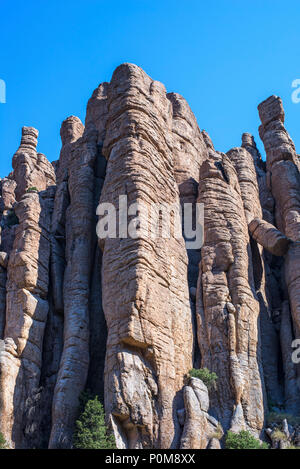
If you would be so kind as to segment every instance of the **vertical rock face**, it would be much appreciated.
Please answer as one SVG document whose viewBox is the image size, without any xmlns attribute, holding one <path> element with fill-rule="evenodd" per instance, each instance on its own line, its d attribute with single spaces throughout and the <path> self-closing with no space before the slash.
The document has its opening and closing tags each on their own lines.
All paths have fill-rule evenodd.
<svg viewBox="0 0 300 469">
<path fill-rule="evenodd" d="M 212 402 L 217 414 L 225 428 L 240 429 L 247 428 L 259 433 L 263 426 L 264 417 L 263 404 L 263 379 L 258 361 L 258 329 L 259 303 L 255 294 L 246 215 L 241 209 L 243 202 L 237 174 L 228 156 L 215 153 L 215 160 L 208 160 L 203 163 L 200 174 L 199 201 L 205 204 L 205 217 L 204 224 L 205 236 L 198 282 L 197 301 L 198 336 L 203 366 L 217 373 L 220 384 Z"/>
<path fill-rule="evenodd" d="M 0 355 L 0 426 L 9 444 L 21 447 L 26 446 L 26 438 L 24 434 L 24 417 L 26 401 L 38 389 L 42 363 L 42 348 L 44 333 L 49 307 L 47 299 L 49 282 L 48 272 L 50 253 L 50 225 L 54 192 L 52 187 L 55 182 L 54 172 L 51 164 L 37 153 L 35 149 L 37 133 L 34 129 L 24 128 L 20 148 L 14 157 L 14 168 L 13 179 L 15 183 L 15 195 L 18 202 L 14 204 L 15 229 L 13 245 L 9 255 L 7 270 L 5 327 L 4 334 L 4 346 Z M 35 175 L 40 173 L 41 179 L 33 175 L 29 183 L 35 182 L 41 191 L 33 190 L 29 192 L 25 192 L 28 182 L 23 176 L 31 172 Z"/>
<path fill-rule="evenodd" d="M 300 189 L 299 160 L 293 143 L 284 127 L 284 113 L 281 100 L 274 95 L 259 106 L 260 132 L 266 151 L 265 163 L 251 134 L 243 133 L 241 147 L 234 148 L 226 154 L 216 151 L 208 134 L 200 129 L 188 103 L 177 93 L 167 93 L 163 85 L 153 80 L 134 64 L 122 64 L 114 73 L 111 82 L 99 84 L 88 103 L 84 126 L 75 115 L 66 119 L 61 126 L 62 147 L 59 160 L 52 164 L 36 150 L 38 131 L 24 126 L 20 146 L 13 158 L 13 172 L 0 181 L 0 431 L 12 448 L 72 448 L 81 392 L 89 390 L 105 404 L 107 423 L 115 437 L 117 448 L 178 448 L 221 449 L 226 430 L 238 432 L 245 428 L 260 437 L 268 436 L 274 447 L 274 429 L 265 429 L 265 416 L 271 409 L 300 416 L 299 371 L 291 358 L 293 339 L 299 338 L 300 318 Z M 193 230 L 196 224 L 196 202 L 204 204 L 204 245 L 192 249 L 185 216 L 180 219 L 180 209 L 191 208 Z M 201 379 L 188 377 L 190 369 L 205 367 L 218 374 L 217 387 L 208 389 Z M 170 211 L 170 232 L 163 232 L 166 209 Z M 97 237 L 97 231 L 112 229 L 113 236 Z M 281 431 L 291 432 L 286 421 Z M 155 234 L 153 230 L 153 216 L 157 217 Z M 295 431 L 291 441 L 298 441 Z"/>
<path fill-rule="evenodd" d="M 192 367 L 192 328 L 187 277 L 187 256 L 182 238 L 158 239 L 145 238 L 142 233 L 137 233 L 137 239 L 106 239 L 103 256 L 103 305 L 108 327 L 108 337 L 105 375 L 106 411 L 111 417 L 119 446 L 129 448 L 174 447 L 179 444 L 179 426 L 176 413 L 177 402 L 182 398 L 178 394 L 183 384 L 183 376 Z M 174 164 L 172 156 L 172 109 L 162 84 L 153 81 L 138 67 L 125 64 L 115 71 L 109 90 L 108 125 L 103 151 L 108 159 L 106 178 L 100 201 L 114 203 L 117 207 L 119 195 L 127 195 L 129 205 L 133 203 L 143 204 L 150 209 L 152 203 L 164 203 L 179 205 L 179 196 L 174 174 Z"/>
<path fill-rule="evenodd" d="M 88 105 L 85 128 L 78 118 L 72 116 L 63 123 L 61 133 L 63 146 L 57 172 L 58 183 L 52 227 L 54 248 L 52 258 L 53 283 L 56 287 L 53 297 L 56 312 L 63 311 L 64 325 L 63 350 L 53 398 L 52 419 L 52 427 L 49 448 L 71 448 L 75 421 L 77 417 L 80 393 L 84 391 L 89 373 L 91 390 L 103 394 L 103 381 L 104 355 L 106 336 L 106 328 L 101 304 L 102 300 L 101 287 L 101 257 L 96 238 L 96 210 L 105 177 L 105 160 L 102 154 L 102 149 L 107 109 L 106 100 L 106 84 L 102 84 L 95 91 Z"/>
<path fill-rule="evenodd" d="M 284 112 L 281 99 L 276 96 L 272 96 L 258 106 L 261 121 L 260 134 L 263 141 L 267 157 L 267 178 L 269 186 L 275 201 L 275 219 L 276 227 L 291 241 L 286 256 L 284 266 L 287 291 L 285 298 L 289 298 L 290 309 L 293 319 L 293 332 L 290 331 L 290 338 L 300 337 L 300 273 L 299 269 L 300 243 L 300 184 L 299 161 L 294 144 L 284 126 Z M 294 383 L 296 370 L 292 363 L 284 362 L 286 399 L 286 406 L 293 411 L 299 411 L 298 386 L 294 386 L 294 390 L 291 395 L 292 386 L 290 380 Z M 281 308 L 281 341 L 283 358 L 287 359 L 288 347 L 285 337 L 289 328 L 289 308 L 285 301 Z"/>
<path fill-rule="evenodd" d="M 71 164 L 72 151 L 77 141 L 82 135 L 84 130 L 84 126 L 78 118 L 71 116 L 64 121 L 61 128 L 62 147 L 58 166 L 56 172 L 57 181 L 52 223 L 52 238 L 51 273 L 54 306 L 57 312 L 63 312 L 63 281 L 65 266 L 65 236 L 66 212 L 70 201 L 70 197 L 68 189 L 68 181 Z"/>
</svg>

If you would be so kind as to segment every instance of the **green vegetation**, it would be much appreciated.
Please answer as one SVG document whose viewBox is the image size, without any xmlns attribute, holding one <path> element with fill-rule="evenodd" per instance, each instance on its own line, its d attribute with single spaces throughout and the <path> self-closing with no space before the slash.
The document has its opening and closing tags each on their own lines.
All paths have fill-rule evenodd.
<svg viewBox="0 0 300 469">
<path fill-rule="evenodd" d="M 272 434 L 272 439 L 273 439 L 278 442 L 282 440 L 283 441 L 287 441 L 287 435 L 286 437 L 285 433 L 278 429 L 276 429 Z"/>
<path fill-rule="evenodd" d="M 8 446 L 6 441 L 2 433 L 0 431 L 0 450 L 7 449 L 8 449 Z"/>
<path fill-rule="evenodd" d="M 281 425 L 285 419 L 287 420 L 289 424 L 293 426 L 296 425 L 300 425 L 300 417 L 285 413 L 277 412 L 270 412 L 267 417 L 267 424 L 269 425 L 274 424 Z"/>
<path fill-rule="evenodd" d="M 19 221 L 17 216 L 16 215 L 14 210 L 12 209 L 10 209 L 7 214 L 6 217 L 6 225 L 10 227 L 14 226 L 15 225 L 19 224 Z"/>
<path fill-rule="evenodd" d="M 29 187 L 26 192 L 28 193 L 33 192 L 38 192 L 38 190 L 34 185 L 33 187 Z"/>
<path fill-rule="evenodd" d="M 79 449 L 113 449 L 116 447 L 114 437 L 108 433 L 108 430 L 105 423 L 105 415 L 103 407 L 97 396 L 92 398 L 86 393 L 81 396 L 81 409 L 83 409 L 79 418 L 76 423 L 76 429 L 74 437 L 74 448 Z"/>
<path fill-rule="evenodd" d="M 252 449 L 270 449 L 266 443 L 262 443 L 257 439 L 248 431 L 241 431 L 240 433 L 236 434 L 230 431 L 227 434 L 225 444 L 226 449 L 237 449 L 241 450 Z"/>
<path fill-rule="evenodd" d="M 208 389 L 216 388 L 216 385 L 218 377 L 215 372 L 211 372 L 206 368 L 202 368 L 204 369 L 193 369 L 189 371 L 190 378 L 191 377 L 201 379 Z"/>
</svg>

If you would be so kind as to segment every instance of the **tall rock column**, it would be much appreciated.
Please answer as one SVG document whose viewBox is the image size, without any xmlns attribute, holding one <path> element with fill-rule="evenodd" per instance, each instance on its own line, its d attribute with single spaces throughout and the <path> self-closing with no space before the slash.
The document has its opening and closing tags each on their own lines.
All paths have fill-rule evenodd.
<svg viewBox="0 0 300 469">
<path fill-rule="evenodd" d="M 109 84 L 105 82 L 99 85 L 93 93 L 88 103 L 85 124 L 86 128 L 96 128 L 98 133 L 97 144 L 98 152 L 95 167 L 94 192 L 94 223 L 92 244 L 93 246 L 91 283 L 90 296 L 90 358 L 87 387 L 91 392 L 98 395 L 103 402 L 104 400 L 104 373 L 107 333 L 107 329 L 102 304 L 102 251 L 99 245 L 96 230 L 97 219 L 96 212 L 105 178 L 107 161 L 103 154 L 102 149 L 106 131 L 107 117 L 107 96 Z"/>
<path fill-rule="evenodd" d="M 176 410 L 183 407 L 182 390 L 184 376 L 192 366 L 192 322 L 187 277 L 187 256 L 183 239 L 173 235 L 168 239 L 148 237 L 138 231 L 136 237 L 108 238 L 104 242 L 102 279 L 103 291 L 103 304 L 108 330 L 105 376 L 105 407 L 116 437 L 118 448 L 170 448 L 179 446 L 180 428 Z M 100 202 L 108 202 L 119 208 L 119 195 L 127 195 L 129 207 L 133 202 L 150 208 L 152 203 L 174 204 L 179 207 L 179 196 L 174 174 L 174 164 L 172 156 L 172 108 L 162 84 L 152 80 L 138 67 L 128 63 L 116 68 L 109 89 L 107 131 L 103 150 L 108 162 L 105 181 Z"/>
<path fill-rule="evenodd" d="M 13 176 L 16 183 L 16 196 L 19 202 L 14 205 L 15 216 L 17 221 L 14 240 L 7 268 L 7 283 L 6 316 L 4 338 L 4 346 L 0 354 L 0 426 L 3 433 L 10 446 L 26 447 L 26 440 L 24 436 L 25 421 L 24 416 L 26 400 L 32 396 L 39 386 L 42 361 L 42 348 L 45 326 L 49 309 L 48 300 L 50 244 L 50 224 L 54 193 L 52 185 L 56 182 L 53 167 L 43 155 L 35 153 L 37 130 L 29 128 L 24 128 L 20 147 L 13 160 L 14 171 Z M 35 183 L 35 187 L 25 192 L 29 182 L 23 176 L 31 174 L 29 180 L 30 184 Z"/>
<path fill-rule="evenodd" d="M 63 313 L 63 282 L 65 266 L 65 236 L 66 212 L 70 202 L 69 198 L 68 183 L 69 173 L 71 165 L 71 161 L 72 151 L 77 141 L 83 135 L 84 127 L 80 120 L 76 116 L 71 116 L 65 120 L 62 124 L 60 133 L 62 141 L 62 146 L 56 172 L 57 184 L 52 221 L 51 272 L 52 288 L 54 308 L 57 313 Z"/>
<path fill-rule="evenodd" d="M 207 148 L 195 117 L 187 102 L 183 97 L 176 93 L 169 93 L 167 96 L 172 104 L 173 112 L 173 123 L 172 127 L 173 137 L 173 152 L 175 178 L 179 188 L 180 200 L 181 204 L 192 204 L 193 208 L 193 224 L 195 228 L 195 206 L 198 194 L 199 176 L 200 167 L 202 163 L 208 156 Z M 195 299 L 193 288 L 197 287 L 198 271 L 198 266 L 200 259 L 200 249 L 188 249 L 189 267 L 189 284 L 192 289 L 192 300 Z"/>
<path fill-rule="evenodd" d="M 68 161 L 68 189 L 70 197 L 70 203 L 67 209 L 66 216 L 66 266 L 64 274 L 63 291 L 64 321 L 64 346 L 58 375 L 54 393 L 52 413 L 52 427 L 49 448 L 71 448 L 75 421 L 78 414 L 79 396 L 85 387 L 89 363 L 89 300 L 92 259 L 92 241 L 95 215 L 93 210 L 94 178 L 94 168 L 97 155 L 97 130 L 89 128 L 85 130 L 82 137 L 78 139 L 72 148 Z"/>
<path fill-rule="evenodd" d="M 259 129 L 264 145 L 267 157 L 267 178 L 270 189 L 275 200 L 275 222 L 278 229 L 291 241 L 288 252 L 285 258 L 285 277 L 293 323 L 293 332 L 295 337 L 300 338 L 300 185 L 299 158 L 296 152 L 294 144 L 284 126 L 284 112 L 281 99 L 276 96 L 272 96 L 258 106 L 259 113 L 262 124 Z M 288 321 L 289 309 L 285 304 L 283 308 L 282 326 L 286 331 Z M 294 397 L 289 394 L 288 405 L 300 409 L 296 394 L 300 392 L 295 390 Z M 283 341 L 283 355 L 287 357 L 286 345 Z M 287 382 L 286 390 L 291 389 Z M 288 369 L 292 368 L 288 364 Z M 290 375 L 290 372 L 285 375 Z"/>
<path fill-rule="evenodd" d="M 173 140 L 173 147 L 172 151 L 174 164 L 174 169 L 175 179 L 179 189 L 179 194 L 182 210 L 182 225 L 184 229 L 184 220 L 188 213 L 188 209 L 192 211 L 192 229 L 195 230 L 197 213 L 196 204 L 198 195 L 199 177 L 200 167 L 202 163 L 208 156 L 207 148 L 202 134 L 200 130 L 195 117 L 190 107 L 185 99 L 177 93 L 169 93 L 167 96 L 172 104 L 173 112 L 172 126 Z M 193 316 L 195 344 L 194 365 L 198 366 L 200 361 L 199 350 L 197 346 L 196 321 L 195 309 L 196 303 L 196 292 L 199 269 L 199 264 L 201 256 L 201 247 L 196 248 L 187 249 L 188 259 L 188 279 L 190 296 L 190 300 Z M 183 234 L 187 241 L 191 241 L 192 237 L 186 233 Z"/>
<path fill-rule="evenodd" d="M 219 385 L 211 403 L 225 430 L 230 428 L 234 431 L 249 429 L 258 435 L 263 427 L 264 416 L 263 401 L 263 379 L 258 361 L 258 326 L 259 304 L 255 292 L 252 272 L 250 244 L 247 222 L 244 212 L 242 196 L 236 172 L 228 157 L 213 151 L 211 146 L 211 158 L 203 163 L 201 168 L 198 201 L 205 204 L 204 238 L 197 293 L 197 306 L 198 336 L 203 366 L 217 373 Z"/>
<path fill-rule="evenodd" d="M 298 157 L 293 143 L 284 126 L 284 112 L 281 99 L 275 96 L 272 96 L 258 106 L 262 125 L 260 128 L 260 135 L 264 143 L 267 156 L 267 168 L 270 187 L 276 203 L 276 207 L 275 216 L 277 228 L 289 238 L 293 241 L 286 259 L 286 277 L 295 329 L 299 337 L 300 331 L 300 256 L 300 177 L 298 165 Z"/>
</svg>

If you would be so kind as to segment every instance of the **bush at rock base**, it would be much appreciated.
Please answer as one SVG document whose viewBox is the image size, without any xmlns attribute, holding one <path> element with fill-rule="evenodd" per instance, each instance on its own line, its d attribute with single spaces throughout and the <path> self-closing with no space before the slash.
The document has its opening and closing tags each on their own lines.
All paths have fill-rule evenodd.
<svg viewBox="0 0 300 469">
<path fill-rule="evenodd" d="M 266 443 L 262 443 L 257 439 L 248 431 L 242 431 L 237 434 L 230 431 L 227 434 L 225 444 L 226 449 L 267 449 L 269 448 Z"/>
</svg>

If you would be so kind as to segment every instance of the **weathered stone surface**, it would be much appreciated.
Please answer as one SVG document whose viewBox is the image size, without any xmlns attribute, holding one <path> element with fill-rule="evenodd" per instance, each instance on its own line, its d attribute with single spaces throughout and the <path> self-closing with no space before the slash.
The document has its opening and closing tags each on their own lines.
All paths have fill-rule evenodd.
<svg viewBox="0 0 300 469">
<path fill-rule="evenodd" d="M 290 243 L 289 239 L 285 236 L 271 224 L 265 221 L 258 218 L 254 218 L 248 225 L 250 233 L 255 240 L 266 249 L 274 255 L 279 256 L 284 256 L 287 252 L 289 248 Z"/>
<path fill-rule="evenodd" d="M 71 116 L 62 123 L 61 131 L 62 147 L 59 161 L 57 165 L 56 174 L 57 180 L 51 231 L 52 232 L 51 241 L 51 275 L 53 294 L 53 299 L 56 312 L 63 312 L 63 282 L 65 267 L 65 234 L 66 214 L 70 201 L 68 186 L 68 179 L 71 166 L 72 151 L 77 141 L 82 135 L 85 127 L 77 117 Z"/>
<path fill-rule="evenodd" d="M 300 176 L 297 156 L 294 145 L 284 126 L 284 113 L 281 99 L 275 96 L 272 96 L 258 106 L 262 124 L 260 128 L 260 135 L 264 144 L 267 156 L 267 166 L 269 185 L 276 203 L 275 218 L 277 227 L 283 234 L 294 242 L 290 247 L 285 265 L 286 279 L 291 306 L 291 310 L 297 335 L 299 338 L 300 330 L 300 273 L 299 269 L 300 243 Z"/>
<path fill-rule="evenodd" d="M 195 206 L 198 194 L 199 176 L 200 167 L 202 163 L 208 156 L 207 148 L 202 133 L 201 133 L 194 115 L 191 110 L 188 104 L 183 97 L 175 93 L 169 93 L 167 96 L 172 104 L 173 112 L 172 128 L 173 136 L 173 147 L 172 151 L 174 162 L 175 179 L 178 185 L 181 205 L 188 204 L 192 204 L 193 210 L 193 226 L 195 226 Z M 188 249 L 189 267 L 188 265 L 189 285 L 193 288 L 197 287 L 198 270 L 198 266 L 200 259 L 200 249 Z"/>
<path fill-rule="evenodd" d="M 94 179 L 94 166 L 97 153 L 96 139 L 98 133 L 85 131 L 74 147 L 69 162 L 68 189 L 71 201 L 66 213 L 66 266 L 63 287 L 64 311 L 64 347 L 54 395 L 52 417 L 53 421 L 50 442 L 50 448 L 62 448 L 71 446 L 75 422 L 78 410 L 79 396 L 84 389 L 87 377 L 89 361 L 89 309 L 88 302 L 90 285 L 91 263 L 92 256 L 91 247 L 94 226 L 93 201 Z"/>
<path fill-rule="evenodd" d="M 187 386 L 184 387 L 185 420 L 181 442 L 181 449 L 220 449 L 220 444 L 215 435 L 220 432 L 219 425 L 217 421 L 208 415 L 209 405 L 209 400 L 208 389 L 200 379 L 192 378 Z"/>
<path fill-rule="evenodd" d="M 281 322 L 280 327 L 281 350 L 284 373 L 285 399 L 285 408 L 288 413 L 297 415 L 300 408 L 300 402 L 299 389 L 297 381 L 297 370 L 295 365 L 291 359 L 291 345 L 293 341 L 293 330 L 290 310 L 288 301 L 285 301 L 282 306 Z"/>
<path fill-rule="evenodd" d="M 263 402 L 263 378 L 258 356 L 258 335 L 257 324 L 259 312 L 259 303 L 255 294 L 254 281 L 251 271 L 252 267 L 252 259 L 249 247 L 249 238 L 246 217 L 243 210 L 243 200 L 237 174 L 228 156 L 215 153 L 214 158 L 204 162 L 201 168 L 198 201 L 205 203 L 205 218 L 204 222 L 205 238 L 202 254 L 198 284 L 197 299 L 198 338 L 203 366 L 217 373 L 220 384 L 212 399 L 212 403 L 224 428 L 228 430 L 234 422 L 234 414 L 237 406 L 242 409 L 241 424 L 255 432 L 259 433 L 263 426 L 264 417 Z M 227 310 L 228 301 L 232 306 Z"/>
<path fill-rule="evenodd" d="M 13 169 L 14 167 L 13 178 L 16 183 L 15 196 L 17 201 L 19 201 L 23 194 L 30 188 L 37 188 L 38 192 L 44 190 L 48 187 L 55 184 L 55 177 L 54 168 L 44 155 L 36 151 L 38 132 L 37 130 L 31 127 L 23 127 L 22 134 L 21 144 L 13 159 Z"/>
<path fill-rule="evenodd" d="M 174 447 L 179 446 L 180 428 L 176 410 L 182 408 L 180 393 L 183 383 L 183 376 L 192 367 L 192 326 L 187 277 L 187 258 L 183 239 L 145 239 L 141 233 L 136 239 L 106 239 L 103 256 L 103 305 L 108 327 L 108 334 L 105 379 L 105 404 L 107 413 L 111 420 L 120 446 L 129 448 Z M 118 195 L 127 194 L 129 204 L 139 202 L 149 206 L 153 202 L 179 205 L 179 196 L 173 170 L 174 164 L 172 156 L 172 108 L 162 84 L 151 80 L 142 70 L 133 65 L 124 64 L 115 71 L 109 89 L 109 110 L 107 130 L 103 151 L 108 160 L 106 177 L 100 202 L 113 202 L 118 206 Z M 116 294 L 111 295 L 112 288 Z"/>
<path fill-rule="evenodd" d="M 13 159 L 13 171 L 0 182 L 0 430 L 12 448 L 72 448 L 75 421 L 78 415 L 80 393 L 88 389 L 105 403 L 107 422 L 114 434 L 118 448 L 168 448 L 221 449 L 223 431 L 249 430 L 258 437 L 263 435 L 264 415 L 274 408 L 299 416 L 299 371 L 291 359 L 292 341 L 300 335 L 300 192 L 299 159 L 292 141 L 284 127 L 284 113 L 281 100 L 274 95 L 258 107 L 262 123 L 260 130 L 268 160 L 264 161 L 251 134 L 243 133 L 241 147 L 235 147 L 226 154 L 217 151 L 206 131 L 201 131 L 189 106 L 182 96 L 167 92 L 161 83 L 154 81 L 135 65 L 123 63 L 114 73 L 111 82 L 99 84 L 88 103 L 84 126 L 75 115 L 66 119 L 61 126 L 62 147 L 59 160 L 51 163 L 36 149 L 38 133 L 33 127 L 23 127 L 21 144 Z M 119 196 L 126 196 L 128 204 L 136 204 L 129 215 L 130 227 L 136 229 L 136 236 L 128 237 L 117 230 L 118 237 L 98 240 L 96 233 L 98 203 L 113 203 L 119 216 Z M 191 203 L 195 222 L 196 201 L 205 204 L 204 246 L 200 249 L 189 249 L 180 224 L 173 230 L 180 206 Z M 173 205 L 169 238 L 148 236 L 136 221 L 145 222 L 144 206 L 149 210 L 153 203 Z M 288 421 L 264 430 L 275 449 L 299 443 L 299 431 L 291 425 Z M 218 375 L 217 386 L 209 391 L 201 380 L 188 377 L 189 369 L 206 367 Z"/>
<path fill-rule="evenodd" d="M 49 305 L 47 300 L 49 279 L 48 274 L 48 266 L 50 254 L 50 224 L 53 199 L 53 191 L 49 190 L 42 192 L 25 194 L 15 208 L 16 214 L 19 220 L 12 251 L 10 255 L 7 272 L 8 277 L 7 282 L 6 315 L 4 338 L 13 347 L 7 348 L 1 353 L 0 378 L 0 424 L 3 434 L 10 445 L 20 447 L 26 447 L 26 441 L 23 434 L 25 402 L 38 387 L 42 362 L 42 346 Z"/>
</svg>

